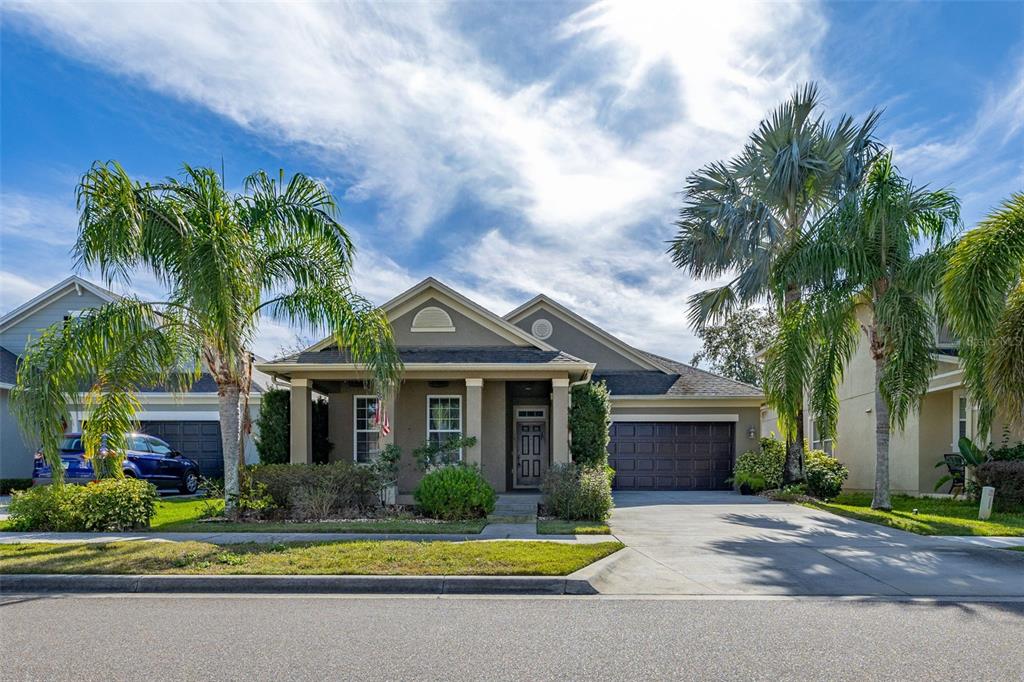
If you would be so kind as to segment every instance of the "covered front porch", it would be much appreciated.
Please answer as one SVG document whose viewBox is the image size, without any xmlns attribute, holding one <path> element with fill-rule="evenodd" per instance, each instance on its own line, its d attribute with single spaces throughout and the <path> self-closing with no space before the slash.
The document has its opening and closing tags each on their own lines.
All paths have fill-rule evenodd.
<svg viewBox="0 0 1024 682">
<path fill-rule="evenodd" d="M 495 369 L 468 368 L 418 369 L 409 365 L 397 390 L 381 402 L 368 386 L 365 373 L 357 370 L 324 370 L 291 374 L 289 378 L 291 386 L 290 433 L 290 458 L 292 463 L 312 463 L 312 399 L 327 399 L 328 438 L 333 445 L 329 459 L 369 464 L 385 446 L 393 443 L 402 450 L 399 478 L 399 502 L 408 502 L 422 475 L 413 452 L 428 442 L 444 442 L 456 436 L 476 437 L 476 443 L 460 452 L 461 461 L 479 466 L 485 479 L 499 492 L 538 490 L 545 472 L 551 465 L 570 462 L 568 418 L 570 387 L 575 381 L 587 380 L 587 371 L 530 367 Z M 376 413 L 382 405 L 391 429 L 386 434 L 377 423 Z"/>
</svg>

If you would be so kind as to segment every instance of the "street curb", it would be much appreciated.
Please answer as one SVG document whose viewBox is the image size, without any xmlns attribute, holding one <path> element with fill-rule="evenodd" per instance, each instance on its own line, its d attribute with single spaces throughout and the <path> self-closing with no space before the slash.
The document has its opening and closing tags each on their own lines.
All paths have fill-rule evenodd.
<svg viewBox="0 0 1024 682">
<path fill-rule="evenodd" d="M 361 594 L 419 594 L 570 595 L 593 594 L 598 593 L 589 582 L 574 577 L 519 576 L 292 576 L 240 575 L 216 576 L 164 575 L 12 574 L 0 575 L 0 594 L 51 593 L 132 593 L 139 594 L 198 593 Z"/>
<path fill-rule="evenodd" d="M 578 586 L 585 586 L 588 591 L 584 592 L 566 592 L 566 594 L 596 594 L 600 593 L 598 586 L 604 576 L 611 572 L 614 566 L 625 558 L 628 554 L 629 547 L 625 546 L 611 554 L 582 568 L 568 576 L 575 582 L 566 589 L 574 589 Z"/>
</svg>

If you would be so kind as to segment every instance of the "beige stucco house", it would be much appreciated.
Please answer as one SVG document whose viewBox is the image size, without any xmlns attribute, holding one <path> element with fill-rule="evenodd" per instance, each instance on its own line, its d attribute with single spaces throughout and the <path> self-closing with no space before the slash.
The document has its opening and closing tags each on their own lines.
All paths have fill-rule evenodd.
<svg viewBox="0 0 1024 682">
<path fill-rule="evenodd" d="M 445 440 L 454 433 L 477 437 L 476 445 L 462 453 L 463 460 L 477 465 L 497 491 L 536 490 L 548 466 L 570 461 L 569 405 L 572 386 L 596 380 L 606 381 L 612 395 L 610 462 L 617 471 L 616 487 L 638 489 L 725 489 L 736 453 L 753 447 L 759 434 L 760 390 L 632 347 L 543 294 L 501 317 L 430 277 L 383 305 L 405 366 L 400 388 L 385 404 L 392 431 L 384 436 L 373 423 L 378 399 L 366 387 L 367 374 L 329 339 L 290 357 L 258 365 L 258 369 L 291 383 L 291 462 L 311 462 L 311 398 L 316 393 L 327 397 L 332 458 L 368 463 L 385 444 L 394 442 L 404 451 L 399 483 L 400 495 L 409 495 L 421 476 L 410 453 L 427 440 Z"/>
<path fill-rule="evenodd" d="M 957 355 L 955 339 L 944 328 L 937 332 L 938 345 L 933 352 L 936 367 L 918 410 L 909 416 L 904 429 L 892 431 L 890 442 L 890 484 L 893 492 L 930 494 L 935 492 L 935 484 L 947 471 L 936 467 L 946 453 L 957 453 L 959 438 L 966 435 L 981 445 L 1002 439 L 1009 415 L 999 414 L 987 439 L 978 432 L 977 412 L 964 390 L 961 362 Z M 851 490 L 871 490 L 874 486 L 875 458 L 875 424 L 874 405 L 875 371 L 867 344 L 863 336 L 838 388 L 840 407 L 836 438 L 823 440 L 814 425 L 809 405 L 805 405 L 804 432 L 810 446 L 833 454 L 849 468 L 850 475 L 845 487 Z M 766 407 L 762 407 L 761 429 L 766 434 L 779 432 L 774 413 Z M 1024 428 L 1010 428 L 1008 435 L 1012 444 L 1024 439 Z M 870 314 L 865 308 L 860 313 L 862 323 L 866 323 Z"/>
</svg>

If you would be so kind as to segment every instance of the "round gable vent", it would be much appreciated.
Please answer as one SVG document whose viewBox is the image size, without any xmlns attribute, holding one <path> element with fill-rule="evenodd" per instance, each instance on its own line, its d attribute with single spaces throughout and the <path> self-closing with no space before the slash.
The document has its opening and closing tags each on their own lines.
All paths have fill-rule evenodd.
<svg viewBox="0 0 1024 682">
<path fill-rule="evenodd" d="M 532 323 L 531 330 L 532 335 L 539 339 L 544 340 L 548 339 L 552 335 L 553 329 L 551 322 L 546 319 L 542 318 L 536 320 Z"/>
<path fill-rule="evenodd" d="M 422 309 L 415 315 L 412 322 L 411 331 L 416 332 L 454 332 L 455 330 L 451 317 L 446 311 L 438 307 L 430 306 Z"/>
</svg>

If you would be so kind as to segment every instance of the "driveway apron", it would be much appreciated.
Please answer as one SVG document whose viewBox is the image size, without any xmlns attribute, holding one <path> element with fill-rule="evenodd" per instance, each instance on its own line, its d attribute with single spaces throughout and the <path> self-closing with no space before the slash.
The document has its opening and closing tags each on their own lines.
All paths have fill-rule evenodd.
<svg viewBox="0 0 1024 682">
<path fill-rule="evenodd" d="M 658 492 L 616 492 L 616 507 L 610 522 L 612 532 L 627 545 L 593 582 L 601 592 L 623 594 L 799 595 L 1024 597 L 1024 553 L 911 534 L 802 507 L 728 492 Z"/>
</svg>

